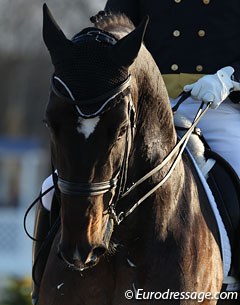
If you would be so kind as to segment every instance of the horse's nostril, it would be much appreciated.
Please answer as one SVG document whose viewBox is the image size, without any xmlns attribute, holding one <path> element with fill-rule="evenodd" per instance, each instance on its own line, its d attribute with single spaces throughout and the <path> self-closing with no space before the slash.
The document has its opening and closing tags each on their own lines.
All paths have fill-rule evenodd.
<svg viewBox="0 0 240 305">
<path fill-rule="evenodd" d="M 100 246 L 93 249 L 93 255 L 99 257 L 104 254 L 105 254 L 107 250 L 104 246 Z"/>
<path fill-rule="evenodd" d="M 57 256 L 62 260 L 70 267 L 76 268 L 82 271 L 90 267 L 96 265 L 99 260 L 100 256 L 102 256 L 107 250 L 107 248 L 103 245 L 93 248 L 89 247 L 89 245 L 85 247 L 76 246 L 75 249 L 63 247 L 62 243 L 58 248 Z"/>
</svg>

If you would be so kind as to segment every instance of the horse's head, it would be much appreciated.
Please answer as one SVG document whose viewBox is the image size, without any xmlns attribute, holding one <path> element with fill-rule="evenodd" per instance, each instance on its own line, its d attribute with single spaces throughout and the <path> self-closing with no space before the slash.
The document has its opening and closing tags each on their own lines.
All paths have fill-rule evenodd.
<svg viewBox="0 0 240 305">
<path fill-rule="evenodd" d="M 62 258 L 70 265 L 82 270 L 97 263 L 99 258 L 108 249 L 113 227 L 114 218 L 109 210 L 124 184 L 128 156 L 132 139 L 132 132 L 134 121 L 134 106 L 131 97 L 131 78 L 129 74 L 129 68 L 138 54 L 142 41 L 146 25 L 146 21 L 118 41 L 114 36 L 96 28 L 88 28 L 75 35 L 72 40 L 68 40 L 54 20 L 45 4 L 44 6 L 43 38 L 50 53 L 55 70 L 52 80 L 52 84 L 49 102 L 46 109 L 46 121 L 50 131 L 53 164 L 57 171 L 61 202 L 61 238 L 59 249 Z"/>
</svg>

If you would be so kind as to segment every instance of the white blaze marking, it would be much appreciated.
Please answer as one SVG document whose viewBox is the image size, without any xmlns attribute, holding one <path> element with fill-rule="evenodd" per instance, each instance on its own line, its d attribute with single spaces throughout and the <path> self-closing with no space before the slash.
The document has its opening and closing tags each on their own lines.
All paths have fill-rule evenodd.
<svg viewBox="0 0 240 305">
<path fill-rule="evenodd" d="M 96 117 L 87 119 L 86 119 L 79 117 L 78 122 L 78 124 L 77 131 L 85 136 L 85 139 L 87 139 L 94 131 L 97 125 L 100 120 L 99 116 Z"/>
</svg>

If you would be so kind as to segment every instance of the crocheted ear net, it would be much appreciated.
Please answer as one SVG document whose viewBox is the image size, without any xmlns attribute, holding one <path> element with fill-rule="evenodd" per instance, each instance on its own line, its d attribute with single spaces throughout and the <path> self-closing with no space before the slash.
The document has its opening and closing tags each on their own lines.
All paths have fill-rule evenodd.
<svg viewBox="0 0 240 305">
<path fill-rule="evenodd" d="M 62 79 L 71 91 L 75 99 L 82 100 L 94 98 L 106 93 L 114 88 L 127 78 L 128 74 L 127 69 L 118 65 L 117 60 L 113 60 L 108 51 L 113 47 L 113 45 L 97 40 L 96 37 L 85 35 L 79 39 L 75 38 L 87 33 L 92 28 L 87 28 L 74 36 L 72 40 L 73 43 L 69 50 L 63 50 L 64 54 L 60 54 L 61 60 L 55 60 L 53 58 L 55 69 L 55 75 Z M 58 83 L 58 88 L 62 90 Z"/>
</svg>

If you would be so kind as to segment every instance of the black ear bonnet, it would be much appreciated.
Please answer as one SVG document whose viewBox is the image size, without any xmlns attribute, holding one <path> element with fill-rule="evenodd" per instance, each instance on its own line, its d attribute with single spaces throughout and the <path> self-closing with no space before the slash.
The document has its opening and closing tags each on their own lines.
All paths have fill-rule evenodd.
<svg viewBox="0 0 240 305">
<path fill-rule="evenodd" d="M 138 27 L 118 41 L 113 35 L 97 28 L 86 28 L 74 36 L 72 40 L 68 40 L 54 19 L 46 4 L 43 4 L 43 39 L 49 51 L 55 70 L 55 75 L 64 82 L 76 100 L 82 100 L 94 98 L 112 90 L 125 81 L 128 77 L 128 68 L 137 56 L 142 43 L 148 20 L 148 16 L 143 20 Z"/>
<path fill-rule="evenodd" d="M 89 98 L 93 98 L 113 89 L 118 84 L 126 79 L 128 75 L 127 69 L 118 65 L 109 55 L 109 50 L 114 42 L 114 37 L 111 42 L 100 40 L 96 32 L 102 32 L 98 29 L 94 28 L 87 28 L 74 36 L 71 41 L 72 43 L 68 50 L 64 49 L 62 54 L 58 53 L 56 57 L 52 56 L 52 60 L 55 68 L 55 75 L 62 79 L 69 88 L 76 99 L 80 100 Z"/>
</svg>

